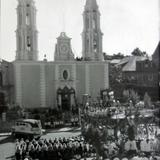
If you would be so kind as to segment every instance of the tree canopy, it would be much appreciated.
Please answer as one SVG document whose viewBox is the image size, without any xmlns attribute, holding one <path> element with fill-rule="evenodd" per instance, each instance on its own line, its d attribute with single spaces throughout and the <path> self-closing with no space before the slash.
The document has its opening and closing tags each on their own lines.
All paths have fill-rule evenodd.
<svg viewBox="0 0 160 160">
<path fill-rule="evenodd" d="M 142 51 L 138 48 L 135 48 L 131 53 L 131 55 L 136 56 L 146 56 L 148 54 L 144 51 Z"/>
</svg>

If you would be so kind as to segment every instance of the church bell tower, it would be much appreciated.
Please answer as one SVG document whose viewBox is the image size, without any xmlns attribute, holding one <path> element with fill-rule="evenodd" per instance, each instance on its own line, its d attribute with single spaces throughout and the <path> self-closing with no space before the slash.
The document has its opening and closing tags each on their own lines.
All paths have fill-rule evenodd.
<svg viewBox="0 0 160 160">
<path fill-rule="evenodd" d="M 38 49 L 37 51 L 38 45 L 37 40 L 37 36 L 36 19 L 36 11 L 35 4 L 33 0 L 18 0 L 17 15 L 17 28 L 16 33 L 17 45 L 16 56 L 16 60 L 22 60 L 37 61 L 38 59 Z"/>
<path fill-rule="evenodd" d="M 102 35 L 103 35 L 100 28 L 100 14 L 96 0 L 86 0 L 85 10 L 84 10 L 83 14 L 83 18 L 84 26 L 82 34 L 82 51 L 83 59 L 85 60 L 98 61 L 102 61 Z"/>
</svg>

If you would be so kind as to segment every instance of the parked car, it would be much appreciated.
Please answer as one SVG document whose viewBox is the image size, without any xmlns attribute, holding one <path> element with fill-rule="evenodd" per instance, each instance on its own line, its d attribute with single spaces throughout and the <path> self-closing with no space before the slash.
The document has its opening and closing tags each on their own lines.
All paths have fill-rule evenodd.
<svg viewBox="0 0 160 160">
<path fill-rule="evenodd" d="M 40 120 L 30 119 L 21 119 L 16 121 L 14 126 L 12 128 L 12 135 L 13 135 L 17 137 L 21 137 L 34 138 L 40 138 L 44 130 L 42 129 L 41 122 Z"/>
</svg>

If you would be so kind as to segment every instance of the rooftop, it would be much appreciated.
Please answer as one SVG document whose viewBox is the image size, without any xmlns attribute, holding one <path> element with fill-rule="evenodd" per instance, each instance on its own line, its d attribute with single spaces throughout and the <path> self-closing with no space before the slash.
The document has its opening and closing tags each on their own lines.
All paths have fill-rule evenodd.
<svg viewBox="0 0 160 160">
<path fill-rule="evenodd" d="M 136 71 L 136 62 L 139 61 L 143 61 L 149 59 L 147 58 L 151 59 L 149 57 L 141 56 L 129 56 L 131 57 L 126 57 L 121 60 L 116 66 L 124 65 L 122 69 L 122 71 L 125 71 L 123 72 L 128 71 Z"/>
</svg>

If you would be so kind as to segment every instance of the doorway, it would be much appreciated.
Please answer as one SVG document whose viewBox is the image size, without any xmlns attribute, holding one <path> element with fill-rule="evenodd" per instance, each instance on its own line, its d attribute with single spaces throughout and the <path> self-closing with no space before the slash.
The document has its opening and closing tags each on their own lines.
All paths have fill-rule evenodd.
<svg viewBox="0 0 160 160">
<path fill-rule="evenodd" d="M 59 108 L 63 109 L 61 110 L 64 111 L 71 111 L 72 99 L 74 96 L 75 98 L 75 90 L 73 88 L 69 88 L 66 86 L 62 89 L 59 88 L 57 91 L 57 97 Z"/>
</svg>

